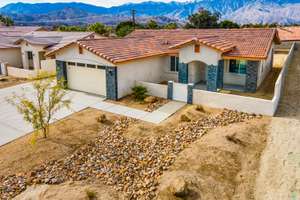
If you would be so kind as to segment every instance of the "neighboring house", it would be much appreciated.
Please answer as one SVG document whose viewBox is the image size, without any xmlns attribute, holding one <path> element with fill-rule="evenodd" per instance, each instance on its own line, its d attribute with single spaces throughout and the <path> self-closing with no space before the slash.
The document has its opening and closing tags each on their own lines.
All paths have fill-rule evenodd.
<svg viewBox="0 0 300 200">
<path fill-rule="evenodd" d="M 8 26 L 10 27 L 4 26 L 0 26 L 0 63 L 7 63 L 13 66 L 20 67 L 22 66 L 22 62 L 20 48 L 19 46 L 14 44 L 19 38 L 24 36 L 24 35 L 33 31 L 37 31 L 44 30 L 40 27 L 37 27 L 33 26 L 33 27 L 29 26 L 25 27 L 21 26 Z"/>
<path fill-rule="evenodd" d="M 224 88 L 234 90 L 240 90 L 248 92 L 255 92 L 267 75 L 272 67 L 274 43 L 279 43 L 279 40 L 276 29 L 213 29 L 179 30 L 136 30 L 126 38 L 118 39 L 103 39 L 81 40 L 59 50 L 53 51 L 46 56 L 55 56 L 57 60 L 57 74 L 58 78 L 65 78 L 68 88 L 105 96 L 109 99 L 119 99 L 131 93 L 131 88 L 135 85 L 136 81 L 142 81 L 158 83 L 165 83 L 171 80 L 177 82 L 184 84 L 193 83 L 195 88 L 216 92 L 220 89 Z"/>
<path fill-rule="evenodd" d="M 277 28 L 278 33 L 281 43 L 281 45 L 278 45 L 277 48 L 280 51 L 285 50 L 290 48 L 294 42 L 300 43 L 300 27 L 291 26 L 293 27 L 291 27 L 281 27 Z"/>
<path fill-rule="evenodd" d="M 95 38 L 95 34 L 92 32 L 66 32 L 44 31 L 35 31 L 27 34 L 22 37 L 14 43 L 14 44 L 19 46 L 22 57 L 22 68 L 32 70 L 37 70 L 41 69 L 42 61 L 46 60 L 45 55 L 54 51 L 55 51 L 81 39 L 90 39 Z M 56 59 L 53 56 L 52 59 Z"/>
</svg>

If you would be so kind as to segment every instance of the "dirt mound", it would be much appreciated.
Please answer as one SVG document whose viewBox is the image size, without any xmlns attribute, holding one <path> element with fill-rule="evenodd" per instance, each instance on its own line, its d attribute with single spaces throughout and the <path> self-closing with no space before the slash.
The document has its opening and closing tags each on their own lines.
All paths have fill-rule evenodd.
<svg viewBox="0 0 300 200">
<path fill-rule="evenodd" d="M 267 126 L 269 119 L 263 118 L 219 128 L 213 130 L 193 144 L 187 149 L 180 153 L 171 169 L 164 173 L 159 182 L 158 199 L 165 200 L 194 199 L 192 200 L 203 199 L 207 200 L 214 199 L 231 200 L 254 199 L 254 188 L 256 175 L 258 171 L 260 156 L 266 144 L 267 132 Z"/>
<path fill-rule="evenodd" d="M 26 191 L 16 197 L 15 196 L 15 200 L 41 200 L 39 199 L 48 200 L 54 200 L 52 199 L 61 200 L 85 200 L 89 199 L 106 200 L 120 200 L 124 199 L 124 196 L 116 192 L 109 187 L 98 184 L 89 185 L 82 182 L 69 182 L 59 185 L 38 185 L 29 187 Z"/>
</svg>

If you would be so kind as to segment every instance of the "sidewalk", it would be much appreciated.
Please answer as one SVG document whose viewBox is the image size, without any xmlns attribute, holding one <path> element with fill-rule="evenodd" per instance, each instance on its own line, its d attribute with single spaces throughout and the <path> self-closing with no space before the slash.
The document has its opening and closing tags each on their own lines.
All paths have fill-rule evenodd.
<svg viewBox="0 0 300 200">
<path fill-rule="evenodd" d="M 133 118 L 152 123 L 157 124 L 158 124 L 166 119 L 172 115 L 187 104 L 180 102 L 172 101 L 166 104 L 152 113 L 128 107 L 111 103 L 106 102 L 102 101 L 104 102 L 99 102 L 91 106 L 90 107 L 108 112 L 116 114 L 122 115 Z"/>
</svg>

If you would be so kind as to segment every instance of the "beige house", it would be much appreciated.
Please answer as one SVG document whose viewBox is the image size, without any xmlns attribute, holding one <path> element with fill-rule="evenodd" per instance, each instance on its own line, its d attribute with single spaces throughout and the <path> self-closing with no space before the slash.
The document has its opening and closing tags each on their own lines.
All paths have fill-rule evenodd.
<svg viewBox="0 0 300 200">
<path fill-rule="evenodd" d="M 29 26 L 25 27 L 21 26 L 9 26 L 11 27 L 4 26 L 0 26 L 0 63 L 6 63 L 12 66 L 21 67 L 22 63 L 20 47 L 14 43 L 19 39 L 19 38 L 24 36 L 24 35 L 33 31 L 39 31 L 44 30 L 40 27 L 33 27 Z M 0 75 L 2 70 L 0 66 Z"/>
<path fill-rule="evenodd" d="M 103 39 L 81 40 L 61 49 L 47 54 L 47 56 L 55 56 L 57 60 L 58 78 L 64 77 L 68 88 L 104 96 L 110 99 L 119 99 L 131 93 L 131 88 L 139 81 L 158 83 L 166 83 L 170 81 L 181 84 L 192 84 L 194 88 L 216 92 L 220 89 L 240 90 L 248 92 L 255 92 L 271 69 L 273 60 L 273 52 L 274 44 L 279 42 L 276 29 L 215 29 L 179 30 L 137 30 L 127 37 L 120 39 L 107 38 Z M 174 91 L 172 95 L 173 99 L 188 101 L 187 93 L 178 92 Z"/>
</svg>

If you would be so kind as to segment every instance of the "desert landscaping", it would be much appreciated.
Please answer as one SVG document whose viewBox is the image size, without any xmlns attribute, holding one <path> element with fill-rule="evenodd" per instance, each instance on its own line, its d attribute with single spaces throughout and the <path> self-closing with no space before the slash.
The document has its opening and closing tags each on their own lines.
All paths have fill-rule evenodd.
<svg viewBox="0 0 300 200">
<path fill-rule="evenodd" d="M 45 200 L 57 184 L 64 184 L 59 190 L 70 191 L 70 196 L 63 199 L 71 199 L 74 185 L 88 184 L 92 187 L 98 184 L 105 188 L 106 193 L 112 189 L 117 193 L 115 199 L 123 198 L 128 199 L 152 199 L 156 197 L 160 199 L 169 199 L 203 197 L 210 199 L 218 198 L 227 199 L 235 198 L 243 199 L 243 195 L 252 196 L 254 191 L 254 175 L 256 174 L 260 155 L 266 143 L 267 134 L 265 128 L 270 119 L 260 116 L 251 115 L 227 110 L 216 110 L 194 106 L 187 106 L 159 126 L 128 118 L 121 117 L 91 109 L 84 110 L 52 125 L 50 140 L 40 140 L 35 144 L 30 143 L 30 134 L 5 146 L 0 149 L 1 199 L 9 199 L 19 194 L 27 188 L 31 191 L 20 195 L 19 200 L 32 195 L 32 186 L 37 194 L 41 191 L 44 195 Z M 203 191 L 202 187 L 207 184 L 215 187 L 206 187 Z M 97 193 L 100 189 L 89 189 Z M 210 195 L 214 189 L 214 197 Z M 42 184 L 52 185 L 54 186 L 43 186 Z M 101 193 L 99 198 L 106 194 Z M 81 189 L 81 193 L 87 192 Z"/>
</svg>

